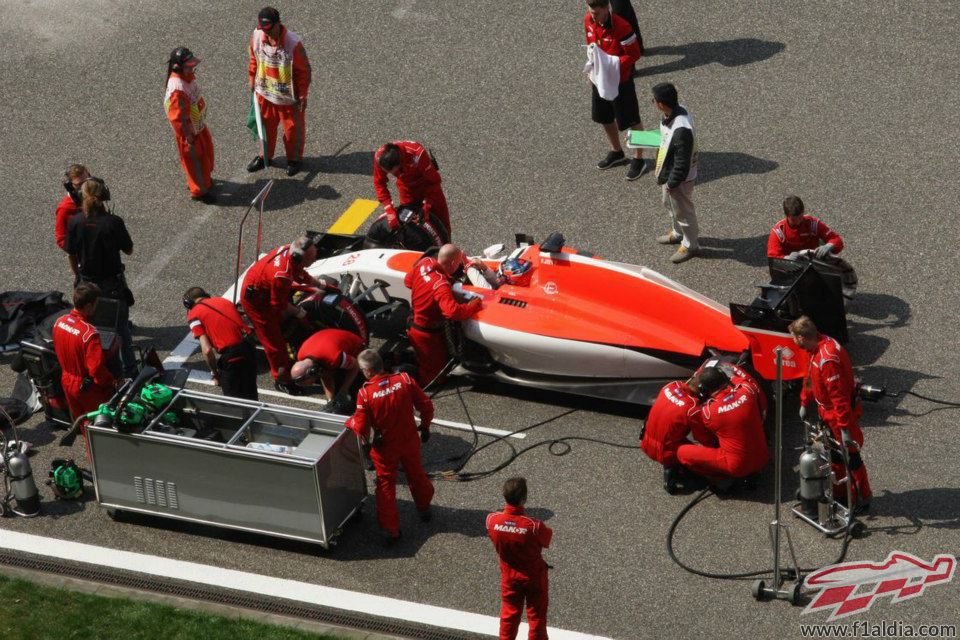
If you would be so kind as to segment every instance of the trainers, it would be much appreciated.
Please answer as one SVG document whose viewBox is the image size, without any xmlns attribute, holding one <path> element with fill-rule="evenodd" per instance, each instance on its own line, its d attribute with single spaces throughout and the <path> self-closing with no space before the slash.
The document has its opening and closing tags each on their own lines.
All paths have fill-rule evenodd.
<svg viewBox="0 0 960 640">
<path fill-rule="evenodd" d="M 258 155 L 247 165 L 247 171 L 252 173 L 261 170 L 265 168 L 265 163 L 263 157 Z"/>
<path fill-rule="evenodd" d="M 621 165 L 627 162 L 623 151 L 610 151 L 605 158 L 599 162 L 597 164 L 598 169 L 604 170 L 612 167 Z"/>
<path fill-rule="evenodd" d="M 638 179 L 643 175 L 649 171 L 649 168 L 643 159 L 637 159 L 635 158 L 630 160 L 628 169 L 626 175 L 626 181 L 634 181 Z"/>
<path fill-rule="evenodd" d="M 681 236 L 671 231 L 670 233 L 656 237 L 656 241 L 660 244 L 669 245 L 673 245 L 680 244 L 682 240 Z"/>
<path fill-rule="evenodd" d="M 386 533 L 383 538 L 383 546 L 387 548 L 391 548 L 395 546 L 401 538 L 402 533 L 398 532 L 396 534 L 392 534 Z"/>
<path fill-rule="evenodd" d="M 193 196 L 192 199 L 206 204 L 215 204 L 217 200 L 216 195 L 212 191 L 208 191 L 200 196 Z"/>
<path fill-rule="evenodd" d="M 301 161 L 288 161 L 286 172 L 287 176 L 294 176 L 300 171 L 301 167 Z"/>
<path fill-rule="evenodd" d="M 432 519 L 432 512 L 429 506 L 423 510 L 418 512 L 420 520 L 425 523 L 429 523 Z"/>
<path fill-rule="evenodd" d="M 291 396 L 300 396 L 305 395 L 305 390 L 300 386 L 291 382 L 287 383 L 276 381 L 275 384 L 275 389 Z"/>
<path fill-rule="evenodd" d="M 692 258 L 696 255 L 696 250 L 680 246 L 671 258 L 671 262 L 675 264 L 683 263 Z"/>
</svg>

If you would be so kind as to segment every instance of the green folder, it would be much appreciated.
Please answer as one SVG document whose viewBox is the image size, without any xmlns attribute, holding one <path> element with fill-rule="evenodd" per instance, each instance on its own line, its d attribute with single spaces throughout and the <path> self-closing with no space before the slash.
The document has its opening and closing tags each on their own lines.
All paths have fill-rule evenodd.
<svg viewBox="0 0 960 640">
<path fill-rule="evenodd" d="M 631 131 L 626 145 L 631 148 L 645 147 L 648 148 L 659 148 L 661 139 L 660 129 L 645 131 Z"/>
</svg>

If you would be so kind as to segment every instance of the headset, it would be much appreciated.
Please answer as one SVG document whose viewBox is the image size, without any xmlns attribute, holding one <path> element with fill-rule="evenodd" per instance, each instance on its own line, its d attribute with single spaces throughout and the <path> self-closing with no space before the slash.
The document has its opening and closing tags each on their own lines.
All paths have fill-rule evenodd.
<svg viewBox="0 0 960 640">
<path fill-rule="evenodd" d="M 182 302 L 185 309 L 189 311 L 193 309 L 200 300 L 207 299 L 211 297 L 205 290 L 201 289 L 201 292 L 195 299 L 186 294 L 182 297 Z"/>
<path fill-rule="evenodd" d="M 729 383 L 729 377 L 718 367 L 706 367 L 700 372 L 699 379 L 699 384 L 697 390 L 697 394 L 701 402 L 705 401 L 711 397 L 714 393 Z"/>
<path fill-rule="evenodd" d="M 316 246 L 316 241 L 314 236 L 305 235 L 290 244 L 290 257 L 294 264 L 298 265 L 302 263 L 304 258 L 304 254 L 312 247 Z"/>
</svg>

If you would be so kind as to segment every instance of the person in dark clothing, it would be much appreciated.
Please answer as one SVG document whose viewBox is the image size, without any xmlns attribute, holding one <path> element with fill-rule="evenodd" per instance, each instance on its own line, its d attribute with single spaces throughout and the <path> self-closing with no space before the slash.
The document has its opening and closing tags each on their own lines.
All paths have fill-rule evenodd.
<svg viewBox="0 0 960 640">
<path fill-rule="evenodd" d="M 613 13 L 622 17 L 629 23 L 637 37 L 641 56 L 645 55 L 645 51 L 636 13 L 632 5 L 631 0 L 610 0 L 611 9 Z"/>
<path fill-rule="evenodd" d="M 77 281 L 94 283 L 100 288 L 103 297 L 117 300 L 119 310 L 116 331 L 121 340 L 120 356 L 125 375 L 134 375 L 136 368 L 129 318 L 129 306 L 132 302 L 132 296 L 125 279 L 121 252 L 129 256 L 133 251 L 133 242 L 122 219 L 107 210 L 105 204 L 110 194 L 103 181 L 97 178 L 85 180 L 80 190 L 82 216 L 75 216 L 70 222 L 66 249 L 70 257 L 70 264 Z"/>
<path fill-rule="evenodd" d="M 660 124 L 661 140 L 654 171 L 657 183 L 662 186 L 662 203 L 671 217 L 672 228 L 668 233 L 657 238 L 658 243 L 670 245 L 675 244 L 680 245 L 670 261 L 677 264 L 687 261 L 698 252 L 698 223 L 692 198 L 695 180 L 697 176 L 698 154 L 692 118 L 685 108 L 679 105 L 677 90 L 673 84 L 662 83 L 652 87 L 654 106 L 664 115 Z"/>
</svg>

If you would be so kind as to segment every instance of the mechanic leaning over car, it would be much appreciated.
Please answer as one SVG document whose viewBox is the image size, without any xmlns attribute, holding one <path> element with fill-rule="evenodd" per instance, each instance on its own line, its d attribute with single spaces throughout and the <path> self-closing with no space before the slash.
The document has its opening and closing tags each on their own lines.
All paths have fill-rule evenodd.
<svg viewBox="0 0 960 640">
<path fill-rule="evenodd" d="M 222 297 L 212 297 L 202 287 L 190 287 L 183 296 L 183 303 L 188 312 L 186 318 L 193 337 L 199 341 L 202 355 L 210 370 L 216 384 L 221 387 L 224 395 L 258 401 L 256 354 L 251 335 L 252 330 L 243 320 L 232 301 Z"/>
<path fill-rule="evenodd" d="M 61 383 L 71 416 L 75 420 L 85 414 L 95 410 L 100 404 L 108 401 L 114 393 L 116 386 L 116 379 L 106 366 L 107 356 L 104 352 L 97 328 L 89 321 L 93 318 L 100 296 L 100 289 L 96 284 L 83 282 L 76 287 L 73 294 L 74 308 L 67 314 L 59 318 L 53 328 L 52 336 L 55 353 L 61 368 Z"/>
<path fill-rule="evenodd" d="M 375 493 L 379 523 L 385 534 L 384 545 L 393 546 L 401 536 L 396 500 L 397 467 L 402 466 L 421 521 L 428 523 L 431 519 L 430 505 L 434 494 L 434 488 L 422 465 L 420 444 L 429 441 L 430 426 L 434 413 L 433 403 L 411 377 L 405 372 L 392 374 L 383 371 L 383 360 L 376 351 L 367 348 L 358 355 L 359 367 L 367 381 L 358 393 L 355 413 L 345 422 L 345 426 L 355 432 L 369 448 L 369 454 L 376 471 L 376 484 Z M 418 428 L 414 417 L 414 409 L 420 414 L 420 424 Z"/>
<path fill-rule="evenodd" d="M 449 355 L 444 330 L 444 321 L 462 321 L 474 315 L 481 308 L 481 299 L 475 298 L 466 303 L 459 303 L 454 296 L 451 285 L 451 278 L 465 265 L 465 258 L 460 248 L 454 244 L 446 244 L 439 248 L 436 258 L 425 255 L 416 262 L 410 272 L 405 276 L 404 283 L 411 291 L 412 322 L 406 332 L 417 357 L 419 372 L 418 377 L 420 384 L 426 387 L 436 379 L 436 383 L 441 385 L 446 381 L 446 377 L 438 378 L 448 363 Z"/>
<path fill-rule="evenodd" d="M 687 381 L 678 380 L 665 385 L 660 391 L 651 408 L 641 433 L 640 446 L 646 455 L 663 466 L 663 482 L 664 490 L 671 494 L 675 493 L 684 482 L 682 471 L 677 459 L 677 451 L 680 446 L 688 441 L 687 437 L 696 426 L 698 431 L 703 429 L 700 403 L 697 394 L 699 383 L 696 374 Z"/>
<path fill-rule="evenodd" d="M 319 378 L 328 403 L 323 410 L 332 413 L 351 413 L 353 409 L 352 389 L 359 372 L 358 364 L 356 358 L 365 346 L 364 340 L 358 335 L 349 331 L 333 328 L 326 328 L 318 331 L 305 340 L 298 350 L 297 359 L 291 370 L 291 376 L 294 382 L 302 386 L 313 384 Z"/>
<path fill-rule="evenodd" d="M 677 459 L 686 469 L 704 477 L 716 487 L 727 488 L 731 479 L 744 478 L 760 472 L 768 462 L 768 451 L 763 426 L 763 417 L 760 398 L 761 392 L 757 386 L 746 381 L 734 385 L 720 367 L 708 367 L 699 372 L 701 407 L 703 434 L 693 433 L 701 444 L 684 444 L 677 451 Z M 709 441 L 711 435 L 715 438 L 714 443 Z"/>
<path fill-rule="evenodd" d="M 376 152 L 374 158 L 373 181 L 378 200 L 383 207 L 390 230 L 397 230 L 400 226 L 397 209 L 406 207 L 417 208 L 422 204 L 424 215 L 432 215 L 446 228 L 447 238 L 451 237 L 451 224 L 447 202 L 441 184 L 441 179 L 436 161 L 431 152 L 419 143 L 411 141 L 395 141 L 383 145 Z M 388 186 L 389 176 L 393 176 L 396 180 L 399 203 L 395 208 Z"/>
<path fill-rule="evenodd" d="M 839 254 L 844 246 L 842 238 L 819 219 L 805 214 L 804 202 L 797 196 L 791 195 L 784 199 L 783 206 L 784 217 L 772 227 L 767 244 L 767 258 L 791 259 L 791 254 L 805 250 L 813 250 L 817 258 L 821 259 L 830 254 Z"/>
<path fill-rule="evenodd" d="M 830 427 L 834 439 L 848 446 L 850 467 L 856 505 L 847 505 L 856 510 L 868 509 L 872 495 L 867 470 L 860 453 L 864 440 L 858 421 L 863 409 L 856 396 L 856 384 L 850 359 L 843 347 L 833 338 L 819 333 L 814 322 L 808 316 L 802 316 L 789 324 L 789 330 L 796 344 L 811 354 L 807 377 L 801 392 L 800 420 L 815 419 L 808 407 L 812 400 L 816 402 L 819 418 Z M 836 478 L 841 479 L 847 476 L 842 464 L 834 464 L 833 469 Z M 845 496 L 847 491 L 835 488 L 836 495 Z M 843 436 L 845 430 L 848 437 Z"/>
<path fill-rule="evenodd" d="M 290 292 L 294 284 L 308 284 L 324 290 L 326 286 L 305 271 L 316 260 L 317 250 L 309 236 L 303 236 L 290 244 L 281 246 L 271 251 L 253 265 L 245 276 L 242 287 L 242 307 L 253 327 L 266 355 L 277 389 L 295 395 L 301 393 L 300 389 L 291 382 L 290 370 L 292 362 L 282 330 L 282 322 L 287 315 L 303 320 L 307 311 L 290 303 Z"/>
</svg>

